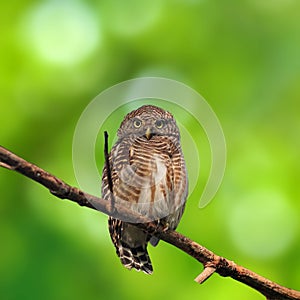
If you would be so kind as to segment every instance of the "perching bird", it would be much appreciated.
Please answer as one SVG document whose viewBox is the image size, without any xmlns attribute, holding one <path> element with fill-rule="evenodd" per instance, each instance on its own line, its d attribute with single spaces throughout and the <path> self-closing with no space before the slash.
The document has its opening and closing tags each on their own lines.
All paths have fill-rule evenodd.
<svg viewBox="0 0 300 300">
<path fill-rule="evenodd" d="M 123 203 L 129 205 L 135 211 L 155 220 L 167 228 L 174 230 L 178 225 L 183 213 L 188 192 L 188 181 L 185 163 L 180 143 L 180 135 L 178 127 L 172 114 L 158 107 L 150 105 L 145 105 L 133 111 L 126 115 L 118 130 L 118 138 L 109 155 L 110 168 L 113 187 L 113 193 L 116 203 Z M 108 221 L 110 236 L 122 263 L 127 269 L 141 270 L 149 275 L 154 271 L 147 250 L 148 241 L 155 247 L 159 240 L 131 224 L 133 220 L 121 220 L 110 217 Z M 102 185 L 102 198 L 112 200 L 108 182 L 107 167 L 103 168 Z"/>
</svg>

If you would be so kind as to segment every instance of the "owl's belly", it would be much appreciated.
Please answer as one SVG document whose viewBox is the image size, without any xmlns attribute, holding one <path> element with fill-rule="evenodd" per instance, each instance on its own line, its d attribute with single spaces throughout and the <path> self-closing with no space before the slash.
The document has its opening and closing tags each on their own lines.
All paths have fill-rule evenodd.
<svg viewBox="0 0 300 300">
<path fill-rule="evenodd" d="M 142 153 L 141 150 L 130 149 L 130 155 L 129 164 L 123 164 L 122 168 L 118 173 L 118 179 L 114 186 L 114 192 L 116 196 L 116 201 L 120 202 L 128 206 L 130 202 L 130 208 L 139 213 L 146 215 L 152 219 L 159 219 L 166 216 L 170 213 L 170 206 L 173 200 L 172 183 L 172 170 L 169 157 L 165 154 L 158 151 L 149 151 Z"/>
</svg>

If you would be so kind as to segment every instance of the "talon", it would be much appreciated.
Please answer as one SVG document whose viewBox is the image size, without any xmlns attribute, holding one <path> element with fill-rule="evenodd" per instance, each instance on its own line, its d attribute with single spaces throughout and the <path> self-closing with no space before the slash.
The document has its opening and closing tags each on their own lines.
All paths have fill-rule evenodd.
<svg viewBox="0 0 300 300">
<path fill-rule="evenodd" d="M 147 231 L 151 234 L 154 234 L 158 232 L 159 230 L 159 225 L 157 221 L 152 221 L 154 222 L 149 222 L 148 224 L 148 228 L 151 230 Z"/>
<path fill-rule="evenodd" d="M 163 225 L 162 230 L 164 233 L 166 232 L 170 229 L 169 225 L 171 224 L 167 223 Z"/>
</svg>

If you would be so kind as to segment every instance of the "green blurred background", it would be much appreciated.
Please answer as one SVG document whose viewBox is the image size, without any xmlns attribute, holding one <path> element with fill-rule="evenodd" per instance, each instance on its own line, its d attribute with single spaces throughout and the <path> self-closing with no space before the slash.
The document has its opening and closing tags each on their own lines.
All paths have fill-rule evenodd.
<svg viewBox="0 0 300 300">
<path fill-rule="evenodd" d="M 200 0 L 146 1 L 142 0 L 116 1 L 26 1 L 4 1 L 0 4 L 1 56 L 0 80 L 1 88 L 0 111 L 0 138 L 1 144 L 73 185 L 77 185 L 72 166 L 72 138 L 77 121 L 86 105 L 99 93 L 110 86 L 128 79 L 144 76 L 161 76 L 181 81 L 201 93 L 210 104 L 220 119 L 226 137 L 228 152 L 227 167 L 223 183 L 214 200 L 204 209 L 198 209 L 199 198 L 195 192 L 190 198 L 179 231 L 219 254 L 251 269 L 285 286 L 300 290 L 300 226 L 299 221 L 300 133 L 300 2 L 296 0 L 232 0 L 226 1 Z M 107 231 L 106 216 L 67 201 L 60 201 L 39 185 L 13 172 L 0 168 L 0 299 L 149 299 L 191 299 L 264 299 L 257 292 L 235 281 L 215 275 L 201 287 L 192 281 L 201 272 L 202 266 L 182 252 L 162 241 L 157 248 L 148 249 L 156 272 L 151 276 L 124 269 L 119 262 Z M 116 126 L 124 116 L 120 113 Z M 193 162 L 194 157 L 186 157 L 187 161 Z"/>
</svg>

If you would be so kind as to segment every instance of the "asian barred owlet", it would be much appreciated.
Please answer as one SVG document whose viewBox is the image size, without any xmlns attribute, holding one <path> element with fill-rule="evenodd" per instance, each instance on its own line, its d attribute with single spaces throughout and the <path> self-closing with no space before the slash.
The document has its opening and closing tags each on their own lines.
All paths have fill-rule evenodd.
<svg viewBox="0 0 300 300">
<path fill-rule="evenodd" d="M 126 115 L 118 130 L 118 138 L 109 155 L 114 201 L 130 205 L 131 209 L 158 222 L 167 228 L 175 230 L 183 214 L 188 191 L 188 181 L 184 159 L 180 144 L 180 137 L 179 130 L 171 113 L 152 105 L 145 105 L 133 111 Z M 110 236 L 122 263 L 127 269 L 141 270 L 149 275 L 154 271 L 147 250 L 148 241 L 155 247 L 159 240 L 131 224 L 132 220 L 121 220 L 110 217 L 108 221 Z M 112 200 L 107 177 L 107 166 L 103 168 L 102 185 L 102 198 Z"/>
</svg>

